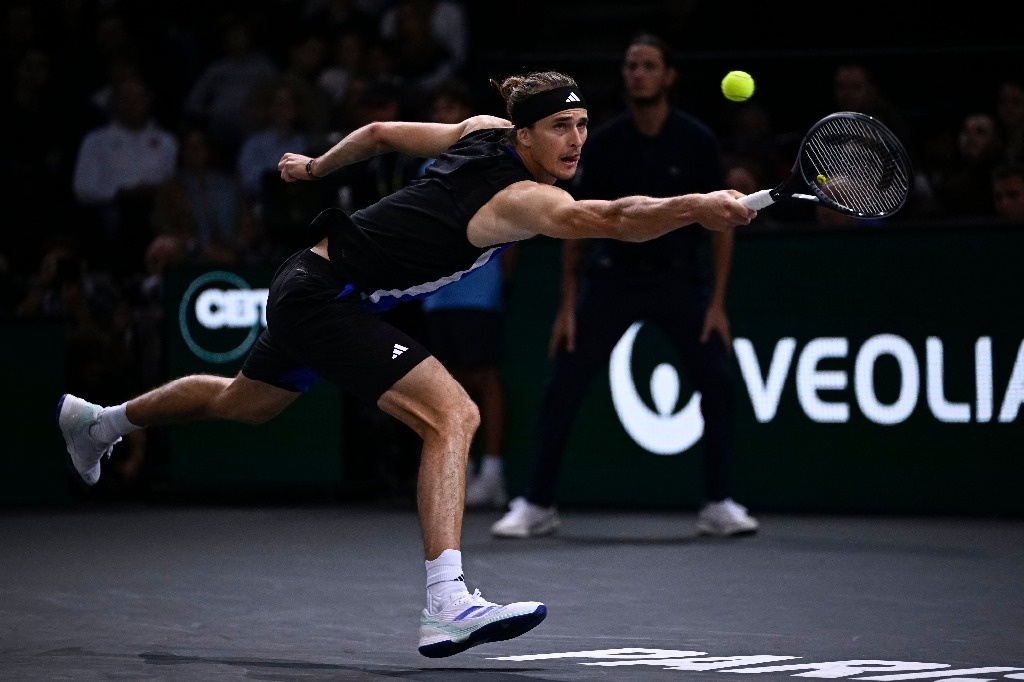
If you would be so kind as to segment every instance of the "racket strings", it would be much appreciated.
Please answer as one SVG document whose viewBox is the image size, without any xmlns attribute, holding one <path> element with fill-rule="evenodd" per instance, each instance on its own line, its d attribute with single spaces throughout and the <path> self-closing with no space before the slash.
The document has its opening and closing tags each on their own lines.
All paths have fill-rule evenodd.
<svg viewBox="0 0 1024 682">
<path fill-rule="evenodd" d="M 909 168 L 900 152 L 893 148 L 894 142 L 877 128 L 866 121 L 858 119 L 836 118 L 825 123 L 807 140 L 802 153 L 802 170 L 806 180 L 817 184 L 818 192 L 845 209 L 866 216 L 891 214 L 901 207 L 910 191 L 910 177 Z"/>
</svg>

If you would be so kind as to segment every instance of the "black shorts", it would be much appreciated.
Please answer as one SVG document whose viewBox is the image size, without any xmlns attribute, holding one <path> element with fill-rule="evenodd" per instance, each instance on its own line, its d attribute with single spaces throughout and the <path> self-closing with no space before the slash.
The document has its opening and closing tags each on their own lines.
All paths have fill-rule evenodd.
<svg viewBox="0 0 1024 682">
<path fill-rule="evenodd" d="M 495 311 L 471 309 L 440 309 L 423 314 L 425 341 L 431 353 L 449 370 L 478 368 L 497 365 L 501 360 L 503 349 L 503 313 Z"/>
<path fill-rule="evenodd" d="M 267 304 L 267 326 L 251 350 L 242 367 L 242 375 L 291 391 L 306 392 L 320 376 L 373 405 L 395 383 L 431 354 L 422 344 L 365 309 L 359 293 L 354 286 L 341 280 L 327 260 L 305 249 L 290 257 L 278 270 L 271 282 Z"/>
</svg>

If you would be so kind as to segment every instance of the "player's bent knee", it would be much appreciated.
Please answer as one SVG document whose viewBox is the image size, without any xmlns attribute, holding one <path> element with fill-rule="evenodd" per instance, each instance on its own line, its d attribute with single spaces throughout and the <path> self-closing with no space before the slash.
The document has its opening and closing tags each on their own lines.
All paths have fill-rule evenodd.
<svg viewBox="0 0 1024 682">
<path fill-rule="evenodd" d="M 432 418 L 428 419 L 424 427 L 433 432 L 440 438 L 447 441 L 453 440 L 471 442 L 473 437 L 480 425 L 480 413 L 478 407 L 467 395 L 459 399 L 450 401 L 445 404 L 444 409 L 437 410 Z"/>
<path fill-rule="evenodd" d="M 447 418 L 446 431 L 448 438 L 469 444 L 472 440 L 479 427 L 481 419 L 478 405 L 467 397 L 459 402 L 454 408 L 446 413 Z M 466 448 L 467 454 L 469 448 Z"/>
<path fill-rule="evenodd" d="M 378 407 L 411 428 L 423 439 L 460 440 L 470 440 L 480 424 L 480 411 L 464 388 L 452 377 L 436 359 L 431 356 L 425 359 L 383 394 L 377 402 Z"/>
</svg>

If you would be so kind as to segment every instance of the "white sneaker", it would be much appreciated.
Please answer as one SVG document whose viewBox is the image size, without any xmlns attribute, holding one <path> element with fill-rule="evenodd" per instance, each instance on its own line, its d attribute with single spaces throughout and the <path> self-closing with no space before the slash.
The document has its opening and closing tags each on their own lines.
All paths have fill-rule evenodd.
<svg viewBox="0 0 1024 682">
<path fill-rule="evenodd" d="M 758 521 L 749 515 L 746 508 L 730 498 L 717 502 L 708 503 L 699 512 L 697 523 L 697 529 L 701 534 L 722 537 L 755 533 L 759 527 Z"/>
<path fill-rule="evenodd" d="M 491 534 L 497 537 L 512 538 L 527 538 L 551 534 L 560 524 L 556 509 L 552 507 L 545 508 L 532 504 L 522 497 L 517 497 L 510 502 L 508 512 L 491 527 Z"/>
<path fill-rule="evenodd" d="M 97 422 L 102 407 L 65 393 L 59 401 L 57 408 L 57 419 L 67 447 L 69 468 L 75 476 L 85 484 L 91 486 L 98 482 L 101 472 L 100 460 L 105 456 L 109 457 L 115 444 L 121 441 L 120 437 L 111 444 L 96 443 L 90 435 L 90 426 Z"/>
<path fill-rule="evenodd" d="M 421 617 L 420 635 L 418 651 L 424 656 L 434 658 L 450 656 L 480 644 L 511 639 L 526 633 L 545 619 L 547 611 L 546 606 L 539 602 L 518 602 L 507 605 L 494 604 L 483 599 L 478 589 L 471 594 L 467 592 L 454 597 L 438 614 L 432 614 L 424 608 Z"/>
<path fill-rule="evenodd" d="M 504 477 L 499 474 L 494 476 L 478 475 L 470 479 L 466 492 L 465 503 L 466 507 L 485 508 L 504 508 L 509 499 L 505 489 Z"/>
</svg>

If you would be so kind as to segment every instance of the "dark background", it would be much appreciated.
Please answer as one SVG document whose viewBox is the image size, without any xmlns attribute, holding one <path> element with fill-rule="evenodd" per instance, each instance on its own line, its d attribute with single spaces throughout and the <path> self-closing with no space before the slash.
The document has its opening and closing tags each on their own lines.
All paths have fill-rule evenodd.
<svg viewBox="0 0 1024 682">
<path fill-rule="evenodd" d="M 503 103 L 483 86 L 489 78 L 534 68 L 562 70 L 574 76 L 586 92 L 592 120 L 598 122 L 620 108 L 623 101 L 619 71 L 624 47 L 637 31 L 651 31 L 667 39 L 678 51 L 679 76 L 674 100 L 724 134 L 738 105 L 723 98 L 719 88 L 722 77 L 730 70 L 745 70 L 753 76 L 757 87 L 753 100 L 768 110 L 780 139 L 800 139 L 803 131 L 823 115 L 832 112 L 832 73 L 839 64 L 858 61 L 869 69 L 883 94 L 906 116 L 905 142 L 917 162 L 919 150 L 949 144 L 944 140 L 968 112 L 993 110 L 996 85 L 1004 78 L 1024 74 L 1024 46 L 1018 24 L 993 4 L 938 13 L 910 3 L 863 3 L 836 5 L 829 3 L 751 3 L 646 1 L 626 2 L 546 2 L 527 0 L 515 3 L 515 20 L 487 21 L 484 15 L 489 3 L 468 3 L 473 19 L 474 78 L 484 102 L 491 102 L 499 115 Z"/>
<path fill-rule="evenodd" d="M 576 77 L 587 95 L 592 120 L 599 122 L 622 106 L 619 69 L 624 46 L 638 30 L 657 32 L 679 49 L 680 77 L 675 95 L 678 103 L 724 133 L 738 105 L 722 98 L 718 84 L 727 70 L 742 69 L 752 74 L 758 86 L 753 99 L 771 114 L 780 139 L 796 139 L 820 116 L 831 111 L 831 77 L 836 65 L 853 60 L 869 66 L 885 95 L 907 116 L 912 153 L 936 137 L 954 135 L 965 112 L 994 109 L 995 85 L 1006 77 L 1024 74 L 1024 52 L 1019 21 L 1000 3 L 956 7 L 943 13 L 908 3 L 864 3 L 836 5 L 601 0 L 583 2 L 522 0 L 513 3 L 465 2 L 470 24 L 470 58 L 465 74 L 485 110 L 502 115 L 502 105 L 487 81 L 527 69 L 560 69 Z M 63 359 L 60 355 L 59 330 L 50 324 L 18 324 L 18 334 L 0 328 L 0 345 L 8 387 L 3 424 L 17 427 L 3 459 L 3 500 L 26 501 L 80 499 L 81 491 L 68 491 L 58 456 L 63 448 L 51 411 L 62 389 Z M 190 1 L 115 3 L 129 14 L 136 39 L 159 86 L 158 119 L 171 129 L 178 129 L 179 105 L 191 80 L 219 50 L 220 28 L 213 18 L 229 7 L 253 8 L 242 2 L 208 3 Z M 943 276 L 963 285 L 965 305 L 982 300 L 993 315 L 1016 315 L 1022 293 L 1019 283 L 996 291 L 973 287 L 971 274 L 956 257 L 942 266 L 914 259 L 915 241 L 904 236 L 898 240 L 905 258 L 894 259 L 903 276 L 918 283 Z M 20 229 L 28 239 L 36 222 L 74 219 L 59 212 L 63 204 L 41 205 L 26 201 L 15 188 L 30 182 L 40 160 L 9 145 L 4 150 L 4 179 L 18 178 L 19 184 L 0 183 L 5 206 L 5 242 Z M 985 481 L 983 460 L 989 454 L 1008 464 L 1003 431 L 993 444 L 969 434 L 955 442 L 961 455 L 980 458 L 970 485 L 975 505 L 960 506 L 957 511 L 985 510 L 985 499 L 998 500 L 1011 476 Z M 262 45 L 282 58 L 290 37 L 275 29 L 302 4 L 293 0 L 260 3 Z M 71 106 L 54 111 L 54 134 L 78 139 L 96 122 Z M 327 473 L 332 486 L 353 469 L 298 455 L 309 466 L 291 478 Z M 59 44 L 62 64 L 88 64 L 98 59 L 79 43 Z M 536 347 L 524 349 L 531 355 L 543 353 L 550 314 L 516 339 L 519 348 L 536 333 Z M 512 437 L 513 477 L 521 475 L 528 428 L 524 423 Z M 532 400 L 539 378 L 512 398 L 521 418 L 532 421 Z M 60 36 L 58 2 L 49 2 L 39 16 L 45 30 Z M 939 499 L 923 494 L 906 498 L 909 510 L 941 510 Z M 538 290 L 544 300 L 519 303 L 542 312 L 554 304 L 554 287 Z M 329 431 L 318 446 L 334 451 L 350 435 Z M 790 295 L 799 302 L 799 264 L 793 260 Z M 193 477 L 203 475 L 203 462 L 176 462 Z M 69 102 L 86 91 L 86 83 L 67 82 Z M 760 263 L 744 263 L 741 251 L 736 274 L 743 278 Z M 859 496 L 841 504 L 845 511 L 873 498 Z M 38 448 L 48 454 L 45 460 L 17 457 Z M 785 508 L 785 500 L 765 496 L 765 507 Z M 843 467 L 818 471 L 819 476 L 843 477 Z M 827 510 L 830 500 L 807 497 L 813 507 Z M 827 264 L 815 263 L 817 278 L 829 276 Z M 319 405 L 337 412 L 336 395 Z M 280 452 L 283 464 L 300 444 Z M 17 139 L 17 128 L 7 128 L 5 139 Z M 186 431 L 183 442 L 205 437 Z M 978 236 L 979 249 L 987 248 L 984 234 Z M 261 479 L 275 478 L 265 466 Z M 888 249 L 882 236 L 874 248 Z M 224 441 L 230 444 L 234 430 L 227 430 Z M 1019 432 L 1019 421 L 1005 428 Z M 1005 262 L 1005 250 L 993 262 Z M 809 274 L 805 286 L 817 286 Z M 224 466 L 211 470 L 221 477 Z M 928 437 L 943 441 L 938 431 Z M 306 416 L 320 414 L 314 406 Z"/>
</svg>

